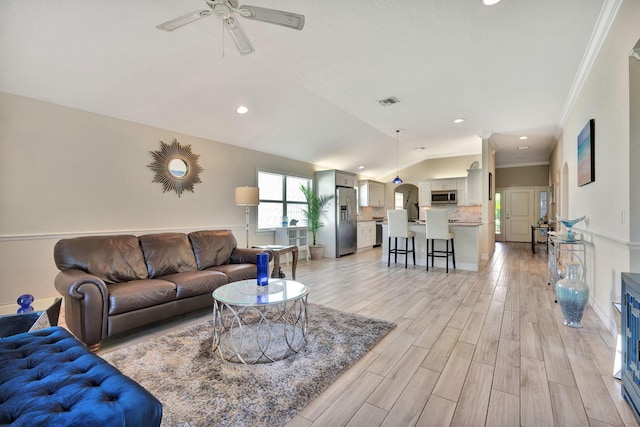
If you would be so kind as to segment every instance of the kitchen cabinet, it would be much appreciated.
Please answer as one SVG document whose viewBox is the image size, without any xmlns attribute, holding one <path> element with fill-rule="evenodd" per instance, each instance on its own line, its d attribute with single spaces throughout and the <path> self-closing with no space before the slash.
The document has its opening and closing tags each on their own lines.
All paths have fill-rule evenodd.
<svg viewBox="0 0 640 427">
<path fill-rule="evenodd" d="M 297 246 L 300 252 L 304 251 L 306 254 L 306 259 L 309 260 L 308 235 L 308 227 L 283 227 L 275 229 L 275 244 L 284 246 L 293 245 Z M 289 263 L 289 253 L 286 254 L 287 260 L 287 266 Z"/>
<path fill-rule="evenodd" d="M 375 221 L 359 221 L 357 224 L 357 249 L 372 248 L 376 243 L 376 225 Z"/>
<path fill-rule="evenodd" d="M 422 207 L 431 206 L 431 196 L 432 186 L 431 188 L 432 181 L 419 181 L 419 205 Z"/>
<path fill-rule="evenodd" d="M 443 191 L 456 190 L 456 179 L 439 179 L 437 180 L 432 180 L 431 183 L 431 191 Z"/>
<path fill-rule="evenodd" d="M 354 188 L 355 186 L 355 175 L 350 174 L 343 172 L 336 171 L 335 174 L 335 184 L 336 186 L 345 187 L 349 187 Z"/>
<path fill-rule="evenodd" d="M 467 178 L 457 178 L 456 181 L 456 198 L 458 206 L 465 206 L 468 204 L 467 195 Z"/>
<path fill-rule="evenodd" d="M 359 190 L 359 205 L 361 206 L 384 207 L 385 205 L 384 183 L 379 182 L 370 180 L 360 181 Z"/>
<path fill-rule="evenodd" d="M 482 205 L 482 169 L 468 169 L 467 196 L 467 205 Z"/>
</svg>

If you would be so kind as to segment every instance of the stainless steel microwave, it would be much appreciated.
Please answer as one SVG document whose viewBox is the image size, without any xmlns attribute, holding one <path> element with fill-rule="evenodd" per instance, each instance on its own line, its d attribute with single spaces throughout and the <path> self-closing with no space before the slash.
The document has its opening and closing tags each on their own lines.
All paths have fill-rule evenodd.
<svg viewBox="0 0 640 427">
<path fill-rule="evenodd" d="M 432 191 L 431 196 L 431 204 L 457 204 L 456 195 L 456 190 L 450 190 L 448 191 Z"/>
</svg>

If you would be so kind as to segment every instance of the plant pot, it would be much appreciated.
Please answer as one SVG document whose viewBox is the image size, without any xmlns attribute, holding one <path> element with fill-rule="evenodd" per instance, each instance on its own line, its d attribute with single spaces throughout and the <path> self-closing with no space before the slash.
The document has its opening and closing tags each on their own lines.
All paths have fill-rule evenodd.
<svg viewBox="0 0 640 427">
<path fill-rule="evenodd" d="M 319 260 L 323 258 L 324 250 L 324 246 L 322 245 L 309 245 L 309 248 L 311 260 Z"/>
</svg>

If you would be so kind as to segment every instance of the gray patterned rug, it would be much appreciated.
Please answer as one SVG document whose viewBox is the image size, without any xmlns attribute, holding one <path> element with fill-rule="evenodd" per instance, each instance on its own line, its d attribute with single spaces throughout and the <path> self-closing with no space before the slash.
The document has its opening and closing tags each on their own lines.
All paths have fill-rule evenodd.
<svg viewBox="0 0 640 427">
<path fill-rule="evenodd" d="M 163 404 L 163 426 L 199 427 L 212 426 L 282 426 L 333 383 L 336 379 L 395 327 L 393 323 L 338 311 L 309 303 L 308 311 L 309 323 L 306 347 L 300 352 L 278 362 L 253 365 L 242 365 L 222 361 L 217 353 L 212 353 L 212 330 L 210 321 L 164 336 L 152 338 L 142 343 L 101 355 L 106 360 L 154 394 Z"/>
</svg>

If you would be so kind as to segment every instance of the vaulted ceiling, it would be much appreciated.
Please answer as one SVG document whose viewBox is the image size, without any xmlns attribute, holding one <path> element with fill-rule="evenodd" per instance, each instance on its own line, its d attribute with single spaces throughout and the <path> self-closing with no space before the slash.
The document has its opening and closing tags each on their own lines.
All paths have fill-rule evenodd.
<svg viewBox="0 0 640 427">
<path fill-rule="evenodd" d="M 397 135 L 400 169 L 425 159 L 481 153 L 481 135 L 491 135 L 498 165 L 545 163 L 558 134 L 577 79 L 589 56 L 590 41 L 609 0 L 505 0 L 493 6 L 484 6 L 480 0 L 327 1 L 297 0 L 247 0 L 253 5 L 304 14 L 307 21 L 302 31 L 238 17 L 256 52 L 240 56 L 218 16 L 212 15 L 171 32 L 160 31 L 156 25 L 189 12 L 209 8 L 203 0 L 1 0 L 0 7 L 0 90 L 54 103 L 364 175 L 380 179 L 396 173 L 396 128 L 405 130 Z M 384 107 L 377 101 L 394 96 L 400 102 Z M 249 112 L 240 116 L 235 108 L 244 104 Z M 460 124 L 452 123 L 457 117 L 466 119 Z"/>
</svg>

